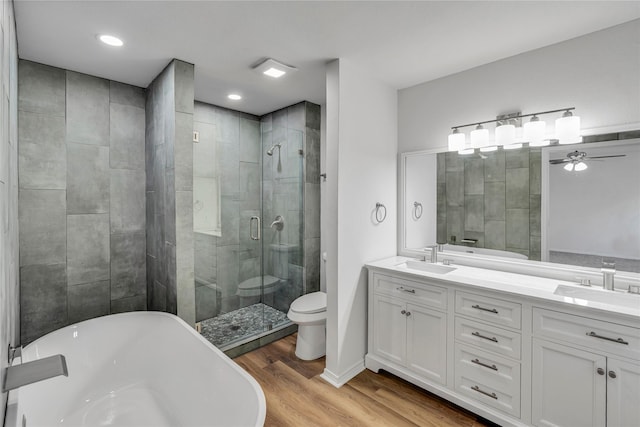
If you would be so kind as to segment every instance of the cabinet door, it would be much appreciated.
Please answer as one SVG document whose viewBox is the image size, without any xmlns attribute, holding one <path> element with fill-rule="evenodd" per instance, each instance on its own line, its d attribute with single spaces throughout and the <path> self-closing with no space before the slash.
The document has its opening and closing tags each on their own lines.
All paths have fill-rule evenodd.
<svg viewBox="0 0 640 427">
<path fill-rule="evenodd" d="M 393 298 L 379 295 L 374 295 L 373 300 L 374 305 L 373 314 L 373 320 L 374 328 L 373 335 L 374 353 L 398 364 L 403 364 L 405 359 L 406 337 L 406 310 L 405 303 L 399 301 Z"/>
<path fill-rule="evenodd" d="M 603 427 L 606 422 L 606 357 L 596 354 L 533 338 L 532 395 L 532 423 L 537 426 L 596 427 Z"/>
<path fill-rule="evenodd" d="M 612 358 L 608 358 L 607 363 L 607 427 L 617 427 L 640 426 L 640 365 L 619 360 Z"/>
<path fill-rule="evenodd" d="M 442 384 L 446 384 L 446 355 L 447 325 L 446 314 L 441 312 L 413 305 L 407 303 L 407 342 L 406 365 L 411 369 L 423 377 Z"/>
</svg>

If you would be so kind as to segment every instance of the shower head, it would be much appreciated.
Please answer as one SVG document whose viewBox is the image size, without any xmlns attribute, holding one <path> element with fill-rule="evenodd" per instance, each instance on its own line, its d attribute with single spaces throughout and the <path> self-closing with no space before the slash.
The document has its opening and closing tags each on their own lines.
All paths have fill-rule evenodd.
<svg viewBox="0 0 640 427">
<path fill-rule="evenodd" d="M 267 150 L 266 154 L 270 156 L 274 155 L 273 154 L 273 150 L 276 148 L 280 149 L 281 145 L 281 143 L 276 143 L 278 144 L 274 144 L 269 150 Z"/>
</svg>

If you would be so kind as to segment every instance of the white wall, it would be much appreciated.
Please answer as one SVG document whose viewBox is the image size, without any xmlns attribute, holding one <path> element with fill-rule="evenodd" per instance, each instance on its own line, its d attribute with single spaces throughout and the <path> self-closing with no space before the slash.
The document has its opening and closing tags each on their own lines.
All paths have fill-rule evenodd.
<svg viewBox="0 0 640 427">
<path fill-rule="evenodd" d="M 325 218 L 322 237 L 328 254 L 326 269 L 328 302 L 327 311 L 327 348 L 326 367 L 323 377 L 335 385 L 341 385 L 364 368 L 364 357 L 366 350 L 366 292 L 367 274 L 364 263 L 396 254 L 397 148 L 397 91 L 373 78 L 369 72 L 349 60 L 341 59 L 329 64 L 327 68 L 327 143 L 326 164 L 327 179 L 322 208 Z M 387 206 L 387 219 L 379 225 L 373 220 L 376 201 Z"/>
<path fill-rule="evenodd" d="M 398 152 L 421 150 L 432 148 L 446 148 L 447 138 L 452 126 L 493 119 L 496 115 L 512 111 L 527 113 L 574 106 L 582 121 L 582 129 L 615 126 L 640 122 L 640 19 L 550 46 L 525 53 L 399 91 L 398 120 Z M 468 133 L 473 128 L 463 128 Z"/>
<path fill-rule="evenodd" d="M 561 165 L 549 165 L 549 220 L 547 238 L 549 250 L 581 254 L 640 260 L 640 139 L 633 145 L 616 145 L 612 142 L 579 147 L 590 156 L 602 156 L 624 154 L 625 157 L 602 159 L 598 161 L 587 161 L 588 168 L 580 172 L 566 172 Z M 550 158 L 562 158 L 568 150 L 554 150 Z"/>
<path fill-rule="evenodd" d="M 405 215 L 404 230 L 398 230 L 405 235 L 405 247 L 409 249 L 419 249 L 437 243 L 436 231 L 437 217 L 437 196 L 437 154 L 408 155 L 405 160 L 405 186 L 404 209 Z M 420 203 L 423 207 L 415 209 L 414 202 Z M 403 202 L 400 197 L 399 202 Z"/>
<path fill-rule="evenodd" d="M 18 190 L 17 105 L 18 101 L 17 92 L 18 88 L 17 79 L 17 48 L 13 2 L 3 1 L 0 5 L 0 200 L 0 373 L 0 383 L 4 384 L 4 373 L 7 366 L 7 350 L 9 345 L 17 346 L 19 337 L 18 234 Z M 3 393 L 0 402 L 0 425 L 4 419 L 7 393 Z"/>
</svg>

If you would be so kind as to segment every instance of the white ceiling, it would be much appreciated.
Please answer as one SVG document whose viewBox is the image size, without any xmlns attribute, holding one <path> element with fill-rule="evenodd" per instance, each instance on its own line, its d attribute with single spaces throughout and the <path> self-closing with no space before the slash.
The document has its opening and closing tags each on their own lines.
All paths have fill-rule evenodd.
<svg viewBox="0 0 640 427">
<path fill-rule="evenodd" d="M 198 100 L 259 115 L 305 100 L 322 104 L 325 100 L 325 63 L 336 58 L 347 58 L 365 67 L 391 86 L 400 89 L 632 20 L 640 18 L 640 1 L 467 1 L 350 1 L 98 1 L 14 0 L 20 57 L 26 59 L 144 87 L 146 87 L 173 57 L 195 64 L 195 93 Z M 298 72 L 279 80 L 268 79 L 251 70 L 250 66 L 266 56 L 300 68 Z M 125 41 L 125 47 L 117 49 L 101 45 L 94 36 L 99 33 L 115 34 Z M 233 90 L 245 96 L 242 101 L 230 102 L 225 96 Z"/>
</svg>

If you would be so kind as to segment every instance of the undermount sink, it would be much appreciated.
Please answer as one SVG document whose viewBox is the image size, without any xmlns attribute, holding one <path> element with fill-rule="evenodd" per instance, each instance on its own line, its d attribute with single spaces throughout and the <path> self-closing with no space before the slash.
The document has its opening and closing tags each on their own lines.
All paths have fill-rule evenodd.
<svg viewBox="0 0 640 427">
<path fill-rule="evenodd" d="M 594 289 L 564 285 L 558 285 L 554 293 L 554 294 L 579 300 L 622 306 L 640 310 L 640 295 L 613 291 Z"/>
<path fill-rule="evenodd" d="M 441 274 L 445 274 L 456 270 L 456 267 L 447 266 L 439 264 L 429 263 L 422 261 L 409 260 L 403 263 L 398 266 L 406 266 L 407 269 L 417 270 L 432 273 Z"/>
</svg>

